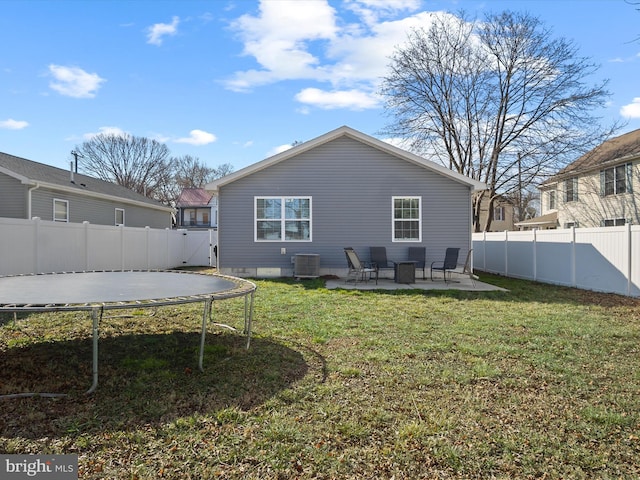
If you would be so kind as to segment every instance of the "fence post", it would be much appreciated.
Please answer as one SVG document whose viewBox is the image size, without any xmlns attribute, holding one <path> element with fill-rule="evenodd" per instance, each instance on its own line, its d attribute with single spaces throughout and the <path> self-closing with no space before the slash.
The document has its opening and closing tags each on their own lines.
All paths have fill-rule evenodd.
<svg viewBox="0 0 640 480">
<path fill-rule="evenodd" d="M 572 225 L 571 230 L 571 282 L 573 287 L 577 287 L 576 272 L 576 227 Z"/>
<path fill-rule="evenodd" d="M 632 256 L 633 255 L 632 246 L 631 224 L 627 223 L 625 224 L 627 261 L 626 269 L 627 287 L 627 296 L 631 296 L 632 286 L 632 261 L 633 259 Z"/>
<path fill-rule="evenodd" d="M 509 272 L 508 265 L 508 232 L 506 229 L 504 232 L 505 236 L 504 245 L 504 255 L 505 267 L 505 271 L 504 275 L 508 277 L 508 270 Z"/>
<path fill-rule="evenodd" d="M 83 221 L 82 223 L 84 227 L 84 266 L 83 271 L 89 271 L 89 227 L 90 221 Z"/>
<path fill-rule="evenodd" d="M 39 273 L 39 267 L 40 261 L 39 263 L 40 239 L 40 223 L 41 217 L 33 217 L 32 219 L 34 228 L 33 232 L 34 238 L 34 243 L 33 262 L 32 266 L 33 270 L 32 273 L 36 274 Z"/>
<path fill-rule="evenodd" d="M 533 250 L 532 254 L 533 262 L 533 280 L 537 282 L 537 227 L 532 230 L 533 234 L 533 240 L 532 244 Z"/>
<path fill-rule="evenodd" d="M 150 270 L 150 228 L 149 226 L 145 226 L 145 242 L 146 264 L 146 270 Z"/>
</svg>

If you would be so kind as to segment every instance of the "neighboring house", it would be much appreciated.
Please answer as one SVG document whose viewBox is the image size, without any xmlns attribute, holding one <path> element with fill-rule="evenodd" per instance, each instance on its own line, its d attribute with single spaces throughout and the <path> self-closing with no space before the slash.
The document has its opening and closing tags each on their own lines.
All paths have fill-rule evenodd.
<svg viewBox="0 0 640 480">
<path fill-rule="evenodd" d="M 488 231 L 494 232 L 499 231 L 514 230 L 514 225 L 515 209 L 513 203 L 506 198 L 499 195 L 493 202 L 493 218 L 490 227 Z M 480 211 L 479 224 L 483 227 L 486 223 L 488 212 L 489 198 L 485 195 L 482 200 L 480 207 Z"/>
<path fill-rule="evenodd" d="M 51 221 L 80 223 L 87 221 L 93 224 L 106 225 L 121 225 L 134 227 L 171 228 L 173 209 L 119 185 L 51 166 L 0 152 L 0 217 L 31 219 L 35 217 Z"/>
<path fill-rule="evenodd" d="M 177 211 L 177 227 L 191 229 L 207 229 L 217 227 L 217 197 L 201 188 L 186 188 L 180 194 L 176 203 Z"/>
<path fill-rule="evenodd" d="M 542 211 L 543 215 L 556 213 L 558 226 L 562 228 L 581 227 L 620 226 L 628 223 L 640 224 L 640 128 L 607 141 L 570 164 L 540 186 Z"/>
<path fill-rule="evenodd" d="M 526 230 L 533 230 L 537 229 L 541 230 L 554 229 L 558 228 L 558 214 L 557 210 L 552 212 L 517 223 L 514 225 L 519 228 L 519 230 L 525 231 Z"/>
<path fill-rule="evenodd" d="M 472 219 L 471 198 L 474 189 L 483 189 L 487 186 L 427 160 L 345 126 L 337 129 L 219 179 L 205 186 L 219 198 L 218 223 L 218 268 L 223 273 L 241 276 L 286 276 L 294 274 L 292 264 L 296 254 L 319 254 L 320 275 L 343 275 L 347 269 L 344 247 L 353 247 L 364 262 L 369 260 L 369 246 L 385 246 L 389 260 L 407 260 L 409 245 L 426 247 L 427 263 L 443 261 L 446 247 L 460 247 L 460 263 L 464 261 L 471 244 Z"/>
</svg>

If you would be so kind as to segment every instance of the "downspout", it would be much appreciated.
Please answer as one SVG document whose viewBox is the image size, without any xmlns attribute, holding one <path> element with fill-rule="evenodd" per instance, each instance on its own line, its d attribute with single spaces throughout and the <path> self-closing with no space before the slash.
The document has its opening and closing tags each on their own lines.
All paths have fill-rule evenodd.
<svg viewBox="0 0 640 480">
<path fill-rule="evenodd" d="M 32 219 L 32 192 L 40 187 L 40 183 L 36 183 L 36 184 L 28 189 L 27 209 L 28 209 L 27 215 L 27 219 Z"/>
</svg>

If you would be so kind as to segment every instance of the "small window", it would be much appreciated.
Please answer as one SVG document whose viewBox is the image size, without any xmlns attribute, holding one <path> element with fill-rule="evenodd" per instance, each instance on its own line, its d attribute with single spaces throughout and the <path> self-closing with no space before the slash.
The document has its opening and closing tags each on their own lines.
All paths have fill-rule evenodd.
<svg viewBox="0 0 640 480">
<path fill-rule="evenodd" d="M 499 207 L 494 207 L 493 219 L 496 221 L 504 221 L 505 219 L 505 210 L 504 206 L 497 206 Z"/>
<path fill-rule="evenodd" d="M 410 241 L 420 242 L 422 229 L 421 226 L 422 219 L 421 208 L 421 197 L 392 197 L 393 234 L 392 241 L 397 242 L 412 242 Z"/>
<path fill-rule="evenodd" d="M 548 192 L 548 210 L 552 210 L 556 209 L 556 191 L 554 190 Z"/>
<path fill-rule="evenodd" d="M 255 197 L 255 241 L 311 241 L 312 237 L 311 206 L 311 197 Z"/>
<path fill-rule="evenodd" d="M 565 187 L 565 202 L 573 202 L 578 201 L 578 177 L 574 177 L 564 181 Z"/>
<path fill-rule="evenodd" d="M 53 199 L 53 220 L 57 222 L 69 222 L 69 204 L 67 200 Z"/>
<path fill-rule="evenodd" d="M 124 226 L 125 224 L 125 210 L 120 208 L 116 208 L 115 211 L 115 226 Z"/>
<path fill-rule="evenodd" d="M 578 228 L 578 222 L 574 222 L 576 221 L 572 222 L 568 222 L 564 223 L 564 228 L 568 229 L 573 227 Z"/>
</svg>

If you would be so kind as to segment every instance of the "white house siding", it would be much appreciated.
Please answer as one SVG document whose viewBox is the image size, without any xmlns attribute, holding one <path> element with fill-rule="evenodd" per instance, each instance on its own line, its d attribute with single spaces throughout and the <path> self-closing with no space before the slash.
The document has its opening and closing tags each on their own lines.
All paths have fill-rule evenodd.
<svg viewBox="0 0 640 480">
<path fill-rule="evenodd" d="M 320 255 L 321 274 L 347 268 L 343 247 L 354 247 L 364 261 L 369 259 L 369 246 L 385 246 L 390 260 L 406 260 L 408 246 L 426 246 L 428 261 L 443 260 L 446 247 L 460 247 L 463 256 L 471 245 L 471 210 L 470 187 L 439 174 L 349 138 L 341 137 L 327 143 L 220 187 L 219 196 L 219 268 L 224 272 L 239 275 L 255 275 L 258 268 L 281 269 L 283 274 L 291 272 L 291 257 L 298 253 L 314 253 Z M 312 197 L 312 242 L 254 242 L 254 200 L 255 196 L 271 196 Z M 422 242 L 392 242 L 392 196 L 422 196 Z"/>
<path fill-rule="evenodd" d="M 600 170 L 584 173 L 578 176 L 578 201 L 565 202 L 564 180 L 541 188 L 542 197 L 543 215 L 550 212 L 548 197 L 549 191 L 554 190 L 556 198 L 556 210 L 558 210 L 558 220 L 561 228 L 571 224 L 575 224 L 580 227 L 590 228 L 603 226 L 604 220 L 620 218 L 624 218 L 634 225 L 640 224 L 640 161 L 633 161 L 632 182 L 633 193 L 628 193 L 604 196 L 600 196 Z"/>
</svg>

